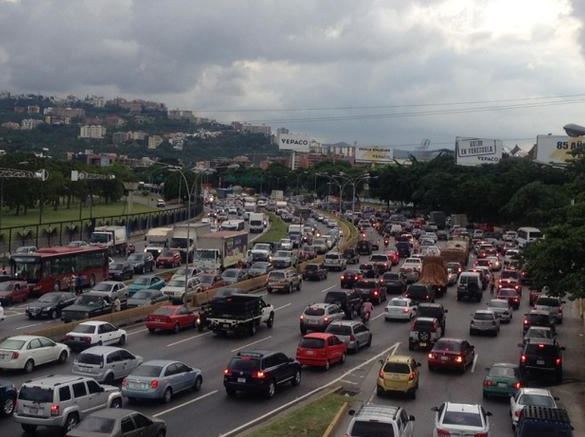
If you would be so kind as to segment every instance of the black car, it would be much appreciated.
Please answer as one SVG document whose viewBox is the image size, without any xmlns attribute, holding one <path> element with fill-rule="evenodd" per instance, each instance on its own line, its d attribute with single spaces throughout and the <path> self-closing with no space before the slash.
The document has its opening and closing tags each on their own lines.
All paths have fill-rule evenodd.
<svg viewBox="0 0 585 437">
<path fill-rule="evenodd" d="M 555 321 L 551 315 L 548 311 L 538 310 L 531 310 L 530 312 L 525 314 L 523 322 L 523 336 L 527 332 L 530 327 L 535 326 L 551 328 L 551 329 L 556 336 Z"/>
<path fill-rule="evenodd" d="M 76 299 L 75 294 L 70 292 L 50 292 L 45 294 L 44 294 L 36 301 L 31 303 L 26 307 L 25 312 L 29 319 L 44 318 L 56 319 L 60 317 L 62 309 L 73 304 Z"/>
<path fill-rule="evenodd" d="M 11 416 L 15 410 L 17 395 L 17 390 L 15 386 L 11 383 L 7 381 L 0 380 L 0 416 Z"/>
<path fill-rule="evenodd" d="M 409 241 L 397 241 L 395 245 L 398 252 L 401 258 L 407 258 L 411 256 L 411 246 Z"/>
<path fill-rule="evenodd" d="M 417 317 L 429 317 L 437 319 L 441 328 L 441 336 L 445 336 L 446 326 L 446 314 L 448 310 L 444 308 L 442 304 L 436 303 L 420 303 L 417 307 L 417 311 L 416 313 Z"/>
<path fill-rule="evenodd" d="M 354 290 L 359 293 L 364 301 L 369 301 L 376 305 L 380 304 L 383 301 L 387 299 L 385 290 L 380 280 L 376 279 L 363 279 L 358 281 L 354 285 Z"/>
<path fill-rule="evenodd" d="M 61 318 L 66 323 L 71 321 L 82 320 L 101 315 L 111 313 L 112 311 L 112 304 L 107 297 L 90 292 L 78 297 L 73 304 L 62 309 Z"/>
<path fill-rule="evenodd" d="M 355 282 L 361 279 L 363 276 L 361 271 L 352 269 L 353 270 L 346 270 L 341 274 L 340 279 L 340 284 L 341 288 L 353 288 Z"/>
<path fill-rule="evenodd" d="M 127 261 L 133 268 L 134 273 L 140 273 L 153 272 L 155 265 L 155 260 L 153 256 L 149 251 L 144 253 L 135 253 L 128 256 Z"/>
<path fill-rule="evenodd" d="M 549 339 L 534 339 L 526 343 L 517 345 L 522 348 L 520 357 L 519 369 L 523 378 L 530 372 L 548 373 L 554 375 L 556 383 L 561 383 L 563 375 L 563 367 L 562 352 L 566 349 L 559 345 L 555 340 Z"/>
<path fill-rule="evenodd" d="M 531 437 L 536 435 L 551 436 L 561 436 L 572 437 L 574 429 L 566 410 L 562 408 L 555 408 L 533 405 L 526 405 L 520 412 L 516 428 L 516 432 L 515 436 L 520 437 Z"/>
<path fill-rule="evenodd" d="M 359 240 L 356 246 L 356 252 L 360 255 L 371 255 L 373 251 L 372 245 L 369 241 L 365 240 Z"/>
<path fill-rule="evenodd" d="M 238 353 L 230 361 L 227 367 L 224 371 L 224 385 L 226 392 L 229 396 L 235 396 L 237 392 L 251 392 L 264 394 L 268 398 L 272 398 L 275 394 L 277 386 L 286 383 L 290 383 L 294 386 L 300 385 L 301 379 L 301 364 L 294 359 L 287 356 L 283 353 L 267 351 L 244 351 Z"/>
<path fill-rule="evenodd" d="M 344 312 L 347 319 L 353 319 L 354 315 L 359 314 L 363 301 L 363 300 L 360 294 L 354 290 L 342 289 L 337 290 L 331 290 L 327 292 L 324 301 L 325 303 L 336 304 L 340 306 Z"/>
<path fill-rule="evenodd" d="M 115 262 L 109 266 L 109 271 L 108 275 L 109 279 L 116 280 L 121 280 L 121 281 L 125 280 L 132 279 L 134 272 L 134 267 L 127 262 Z"/>
<path fill-rule="evenodd" d="M 435 293 L 431 286 L 426 284 L 416 283 L 410 285 L 407 289 L 404 295 L 405 297 L 409 298 L 416 304 L 427 302 L 434 303 L 435 299 Z"/>
<path fill-rule="evenodd" d="M 406 289 L 406 284 L 402 277 L 401 277 L 400 273 L 391 272 L 387 272 L 382 275 L 381 282 L 382 282 L 387 294 L 402 295 Z"/>
<path fill-rule="evenodd" d="M 376 278 L 378 275 L 378 271 L 374 264 L 372 263 L 362 263 L 364 264 L 360 264 L 359 268 L 363 277 L 366 278 Z"/>
<path fill-rule="evenodd" d="M 348 248 L 343 251 L 343 258 L 347 260 L 347 264 L 358 264 L 360 260 L 360 256 L 356 250 L 356 249 L 352 248 Z"/>
<path fill-rule="evenodd" d="M 304 280 L 323 280 L 327 279 L 328 271 L 322 263 L 309 263 L 306 264 L 302 275 Z"/>
</svg>

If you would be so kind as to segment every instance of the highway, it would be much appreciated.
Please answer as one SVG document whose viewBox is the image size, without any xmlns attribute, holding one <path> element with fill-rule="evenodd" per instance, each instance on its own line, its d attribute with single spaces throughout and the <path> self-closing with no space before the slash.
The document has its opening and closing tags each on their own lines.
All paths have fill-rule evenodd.
<svg viewBox="0 0 585 437">
<path fill-rule="evenodd" d="M 304 368 L 302 384 L 298 387 L 282 386 L 272 400 L 254 396 L 228 397 L 223 388 L 223 371 L 231 356 L 238 351 L 256 348 L 283 351 L 293 357 L 300 337 L 298 318 L 306 304 L 322 301 L 325 292 L 339 285 L 339 275 L 331 272 L 327 280 L 319 282 L 303 282 L 302 292 L 284 295 L 269 295 L 265 298 L 276 307 L 275 326 L 271 329 L 262 326 L 254 337 L 232 338 L 217 337 L 211 332 L 184 331 L 178 334 L 151 335 L 142 325 L 129 328 L 128 350 L 147 359 L 176 359 L 202 369 L 204 380 L 201 391 L 177 396 L 170 404 L 147 403 L 131 404 L 130 407 L 163 419 L 167 422 L 170 437 L 234 435 L 243 428 L 262 421 L 263 417 L 325 386 L 342 386 L 349 391 L 361 391 L 357 397 L 362 400 L 402 405 L 416 417 L 415 436 L 428 436 L 432 432 L 433 416 L 430 408 L 446 400 L 481 403 L 481 386 L 486 367 L 495 362 L 517 362 L 519 354 L 517 344 L 521 339 L 521 316 L 528 307 L 526 291 L 520 310 L 515 312 L 512 324 L 503 325 L 499 337 L 471 337 L 471 343 L 476 346 L 477 359 L 472 368 L 463 375 L 437 372 L 429 375 L 424 352 L 411 352 L 422 363 L 420 388 L 415 401 L 400 397 L 380 399 L 374 394 L 376 373 L 379 368 L 378 360 L 389 353 L 408 353 L 408 332 L 411 324 L 385 322 L 383 315 L 383 305 L 378 306 L 370 323 L 374 336 L 372 346 L 348 357 L 344 364 L 334 366 L 328 371 Z M 450 310 L 447 316 L 447 336 L 468 338 L 469 315 L 477 308 L 484 307 L 490 294 L 486 292 L 483 303 L 456 303 L 454 289 L 450 288 L 446 296 L 438 300 Z M 512 436 L 507 402 L 488 401 L 483 404 L 492 414 L 492 435 L 500 437 Z M 19 373 L 4 373 L 0 375 L 18 385 L 26 380 L 51 374 L 70 373 L 72 360 L 65 364 L 38 368 L 30 375 Z M 13 436 L 22 435 L 20 427 L 10 419 L 1 419 L 0 434 Z M 564 341 L 564 330 L 572 321 L 568 320 L 560 328 L 560 340 Z M 36 433 L 40 436 L 55 435 L 42 429 Z M 567 363 L 566 372 L 571 373 L 571 363 Z"/>
</svg>

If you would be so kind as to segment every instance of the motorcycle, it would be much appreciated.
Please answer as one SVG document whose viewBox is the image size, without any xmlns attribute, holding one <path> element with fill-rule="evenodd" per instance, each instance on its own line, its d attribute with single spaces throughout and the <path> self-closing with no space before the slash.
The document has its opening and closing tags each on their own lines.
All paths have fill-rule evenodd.
<svg viewBox="0 0 585 437">
<path fill-rule="evenodd" d="M 368 324 L 371 314 L 369 311 L 366 311 L 361 313 L 361 317 L 362 323 L 367 324 Z"/>
<path fill-rule="evenodd" d="M 387 248 L 389 244 L 389 239 L 384 239 L 384 247 Z"/>
</svg>

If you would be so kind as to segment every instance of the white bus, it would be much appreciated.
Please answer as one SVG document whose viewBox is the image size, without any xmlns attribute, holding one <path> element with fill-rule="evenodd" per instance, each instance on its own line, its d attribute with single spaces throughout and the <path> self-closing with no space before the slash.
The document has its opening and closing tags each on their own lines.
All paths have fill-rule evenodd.
<svg viewBox="0 0 585 437">
<path fill-rule="evenodd" d="M 517 236 L 516 240 L 520 248 L 524 248 L 528 244 L 533 242 L 539 239 L 543 238 L 543 234 L 538 228 L 530 227 L 522 227 L 517 229 Z"/>
</svg>

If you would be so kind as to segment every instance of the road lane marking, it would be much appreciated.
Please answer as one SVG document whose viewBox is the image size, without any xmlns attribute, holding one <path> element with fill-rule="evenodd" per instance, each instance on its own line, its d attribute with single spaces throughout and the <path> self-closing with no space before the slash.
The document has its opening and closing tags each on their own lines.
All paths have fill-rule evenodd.
<svg viewBox="0 0 585 437">
<path fill-rule="evenodd" d="M 239 351 L 248 347 L 256 344 L 267 340 L 271 338 L 272 338 L 272 336 L 268 336 L 264 338 L 263 338 L 247 344 L 243 346 L 239 347 L 230 351 L 233 352 L 231 353 Z"/>
<path fill-rule="evenodd" d="M 141 329 L 127 332 L 127 335 L 132 335 L 148 331 L 148 329 L 146 328 L 142 329 Z"/>
<path fill-rule="evenodd" d="M 383 312 L 378 315 L 372 318 L 371 320 L 375 320 L 385 315 L 385 312 Z"/>
<path fill-rule="evenodd" d="M 223 434 L 220 434 L 220 437 L 227 437 L 236 434 L 245 429 L 297 403 L 328 387 L 329 387 L 342 380 L 355 371 L 364 367 L 391 351 L 395 353 L 401 343 L 399 341 L 388 348 L 370 358 L 362 363 L 355 366 L 338 377 L 327 383 L 300 396 L 295 399 L 284 404 L 258 417 L 231 430 Z"/>
<path fill-rule="evenodd" d="M 377 386 L 373 391 L 369 399 L 368 403 L 371 403 L 377 393 Z M 392 345 L 397 347 L 393 347 L 391 353 L 388 355 L 392 356 L 395 354 L 398 348 L 398 345 Z"/>
<path fill-rule="evenodd" d="M 7 313 L 5 315 L 6 318 L 10 317 L 21 316 L 25 314 L 23 311 L 23 313 L 17 312 L 13 312 L 15 311 L 10 312 L 10 314 L 9 315 L 7 310 Z"/>
<path fill-rule="evenodd" d="M 275 309 L 274 311 L 278 311 L 287 307 L 291 305 L 293 303 L 288 303 L 286 304 L 276 308 Z"/>
<path fill-rule="evenodd" d="M 325 289 L 321 290 L 321 293 L 324 293 L 336 287 L 335 283 L 334 285 L 331 286 Z"/>
<path fill-rule="evenodd" d="M 40 325 L 42 323 L 36 323 L 34 324 L 26 325 L 14 328 L 16 329 L 14 330 L 19 330 L 28 328 Z"/>
<path fill-rule="evenodd" d="M 208 335 L 212 334 L 212 332 L 210 331 L 205 333 L 196 335 L 168 344 L 167 347 L 171 347 L 176 345 L 202 337 Z"/>
<path fill-rule="evenodd" d="M 208 397 L 217 393 L 218 393 L 218 390 L 214 390 L 198 397 L 185 402 L 168 409 L 160 412 L 153 415 L 154 418 L 167 414 L 181 408 L 191 404 Z"/>
<path fill-rule="evenodd" d="M 472 363 L 471 373 L 474 373 L 478 359 L 479 355 L 477 352 L 474 357 L 473 364 Z"/>
</svg>

